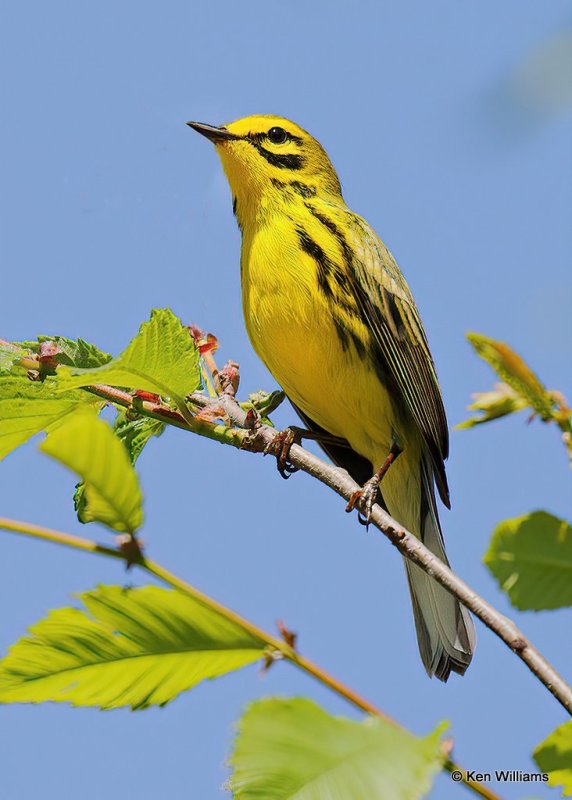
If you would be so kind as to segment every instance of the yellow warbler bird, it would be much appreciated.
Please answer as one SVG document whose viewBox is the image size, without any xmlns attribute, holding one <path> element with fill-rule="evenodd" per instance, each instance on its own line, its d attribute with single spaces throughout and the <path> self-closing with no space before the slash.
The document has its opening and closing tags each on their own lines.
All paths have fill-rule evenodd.
<svg viewBox="0 0 572 800">
<path fill-rule="evenodd" d="M 406 282 L 390 252 L 367 223 L 345 205 L 337 175 L 323 147 L 299 125 L 281 117 L 258 114 L 221 127 L 192 122 L 188 124 L 215 144 L 232 191 L 233 209 L 242 233 L 241 279 L 244 317 L 252 345 L 305 421 L 334 462 L 346 469 L 363 488 L 365 510 L 376 500 L 447 564 L 436 504 L 435 485 L 444 504 L 450 508 L 444 461 L 449 453 L 447 421 L 432 358 L 416 306 Z M 464 674 L 471 660 L 475 639 L 472 620 L 458 601 L 417 566 L 405 560 L 421 657 L 429 675 L 446 681 L 451 671 Z"/>
</svg>

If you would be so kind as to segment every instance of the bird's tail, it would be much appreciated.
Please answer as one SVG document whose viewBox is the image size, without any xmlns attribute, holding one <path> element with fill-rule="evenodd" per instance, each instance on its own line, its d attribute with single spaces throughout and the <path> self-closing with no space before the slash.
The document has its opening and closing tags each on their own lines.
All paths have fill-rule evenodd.
<svg viewBox="0 0 572 800">
<path fill-rule="evenodd" d="M 476 640 L 473 623 L 466 609 L 455 598 L 411 561 L 404 559 L 410 590 L 420 654 L 428 674 L 446 682 L 452 670 L 463 675 L 470 663 Z M 384 478 L 378 500 L 395 518 L 420 538 L 435 555 L 448 565 L 435 501 L 433 467 L 424 456 L 417 453 L 410 457 L 407 448 Z M 357 483 L 363 484 L 371 477 L 373 470 L 372 463 L 352 450 L 349 446 L 338 446 L 322 442 L 321 446 L 335 464 L 347 470 Z M 317 432 L 326 432 L 294 405 L 296 410 L 308 428 Z M 411 494 L 419 491 L 421 483 L 421 506 L 412 502 Z M 385 458 L 386 451 L 379 454 Z"/>
<path fill-rule="evenodd" d="M 411 561 L 404 559 L 412 601 L 419 649 L 425 668 L 431 678 L 434 674 L 439 680 L 447 681 L 451 671 L 463 675 L 470 664 L 475 645 L 476 637 L 473 623 L 467 611 L 458 600 Z M 443 538 L 437 513 L 433 484 L 432 466 L 422 461 L 421 539 L 434 555 L 448 565 Z"/>
</svg>

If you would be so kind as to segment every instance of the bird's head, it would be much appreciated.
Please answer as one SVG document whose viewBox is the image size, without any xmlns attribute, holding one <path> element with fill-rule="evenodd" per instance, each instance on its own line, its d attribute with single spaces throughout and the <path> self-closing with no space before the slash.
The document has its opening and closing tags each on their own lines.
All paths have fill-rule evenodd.
<svg viewBox="0 0 572 800">
<path fill-rule="evenodd" d="M 317 194 L 339 198 L 341 194 L 339 179 L 325 151 L 318 141 L 298 125 L 284 118 L 270 115 L 257 115 L 240 119 L 220 127 L 194 122 L 186 123 L 213 142 L 220 156 L 234 198 L 238 199 L 239 208 L 244 203 L 249 205 L 270 200 L 274 196 L 278 197 L 285 189 L 307 197 Z"/>
</svg>

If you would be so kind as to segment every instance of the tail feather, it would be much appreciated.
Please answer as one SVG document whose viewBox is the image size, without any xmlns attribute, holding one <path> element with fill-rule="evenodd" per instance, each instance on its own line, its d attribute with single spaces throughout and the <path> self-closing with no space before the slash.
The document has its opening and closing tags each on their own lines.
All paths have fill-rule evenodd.
<svg viewBox="0 0 572 800">
<path fill-rule="evenodd" d="M 469 666 L 475 646 L 476 637 L 473 623 L 467 611 L 456 599 L 415 564 L 405 558 L 405 564 L 412 602 L 419 649 L 423 663 L 429 676 L 435 675 L 439 680 L 446 681 L 452 671 L 462 675 Z M 434 468 L 429 458 L 421 457 L 421 495 L 420 518 L 411 519 L 411 531 L 420 536 L 425 545 L 441 560 L 448 565 L 437 511 L 434 487 Z M 322 448 L 335 464 L 347 470 L 357 483 L 364 484 L 374 472 L 371 462 L 354 451 L 349 447 L 321 443 Z M 448 506 L 448 492 L 444 470 L 437 473 L 438 487 L 443 502 Z M 390 503 L 389 510 L 398 521 L 406 523 L 409 516 L 404 509 Z M 308 428 L 317 432 L 324 431 L 295 405 L 293 406 Z M 411 465 L 415 471 L 416 478 L 413 483 L 418 491 L 418 463 L 416 459 Z M 385 481 L 377 500 L 384 508 L 388 508 L 383 497 Z M 403 454 L 393 469 L 400 469 L 407 454 Z"/>
<path fill-rule="evenodd" d="M 411 596 L 420 654 L 429 677 L 435 675 L 439 680 L 446 681 L 452 671 L 463 675 L 470 664 L 476 641 L 474 626 L 470 615 L 457 599 L 416 565 L 406 559 L 405 563 Z M 424 543 L 439 559 L 448 564 L 436 508 L 431 468 L 422 463 L 421 539 Z"/>
</svg>

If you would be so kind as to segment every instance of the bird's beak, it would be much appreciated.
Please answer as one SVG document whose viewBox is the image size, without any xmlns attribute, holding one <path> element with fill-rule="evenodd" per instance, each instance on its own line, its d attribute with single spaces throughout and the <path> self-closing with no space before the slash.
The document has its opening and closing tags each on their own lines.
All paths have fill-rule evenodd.
<svg viewBox="0 0 572 800">
<path fill-rule="evenodd" d="M 192 121 L 186 122 L 186 124 L 216 144 L 223 141 L 236 140 L 240 138 L 223 127 L 219 127 Z"/>
</svg>

